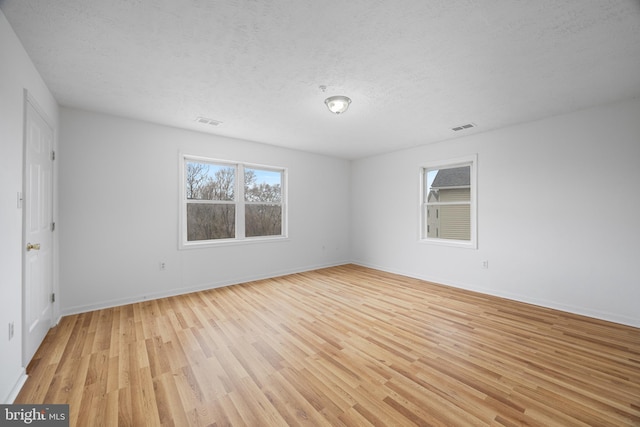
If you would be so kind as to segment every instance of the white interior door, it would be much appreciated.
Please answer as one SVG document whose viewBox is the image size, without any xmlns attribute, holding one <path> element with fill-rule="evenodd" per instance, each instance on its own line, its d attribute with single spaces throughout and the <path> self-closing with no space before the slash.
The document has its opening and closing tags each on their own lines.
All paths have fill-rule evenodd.
<svg viewBox="0 0 640 427">
<path fill-rule="evenodd" d="M 52 324 L 53 248 L 52 224 L 53 210 L 53 131 L 28 99 L 26 103 L 25 168 L 24 207 L 24 286 L 23 302 L 24 306 L 23 343 L 23 362 L 25 366 L 29 363 Z"/>
</svg>

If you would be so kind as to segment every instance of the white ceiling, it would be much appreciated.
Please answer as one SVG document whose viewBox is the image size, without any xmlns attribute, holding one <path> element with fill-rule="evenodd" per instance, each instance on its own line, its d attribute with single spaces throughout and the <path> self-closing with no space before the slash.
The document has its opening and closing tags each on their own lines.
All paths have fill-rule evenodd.
<svg viewBox="0 0 640 427">
<path fill-rule="evenodd" d="M 44 79 L 60 104 L 180 127 L 352 159 L 471 134 L 640 95 L 640 0 L 328 0 L 318 1 L 306 0 L 0 0 L 0 6 Z M 353 101 L 348 112 L 338 117 L 329 113 L 322 100 L 333 94 L 348 95 Z M 198 115 L 224 122 L 217 128 L 195 122 Z M 455 133 L 450 128 L 472 122 L 478 127 Z M 318 86 L 327 85 L 325 93 Z"/>
</svg>

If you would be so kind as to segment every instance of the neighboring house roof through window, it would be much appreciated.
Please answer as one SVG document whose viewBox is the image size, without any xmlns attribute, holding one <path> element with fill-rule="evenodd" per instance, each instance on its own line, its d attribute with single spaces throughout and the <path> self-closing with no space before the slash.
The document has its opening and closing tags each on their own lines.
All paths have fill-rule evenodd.
<svg viewBox="0 0 640 427">
<path fill-rule="evenodd" d="M 470 186 L 470 169 L 468 165 L 463 167 L 447 168 L 439 170 L 430 188 L 444 188 L 449 187 Z"/>
</svg>

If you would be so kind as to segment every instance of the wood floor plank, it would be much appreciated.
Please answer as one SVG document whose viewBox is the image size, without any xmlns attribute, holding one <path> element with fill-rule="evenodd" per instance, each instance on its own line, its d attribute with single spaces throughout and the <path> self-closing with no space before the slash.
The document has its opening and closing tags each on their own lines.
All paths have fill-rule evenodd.
<svg viewBox="0 0 640 427">
<path fill-rule="evenodd" d="M 49 333 L 27 369 L 29 376 L 15 403 L 69 403 L 71 426 L 283 426 L 287 425 L 340 426 L 640 426 L 640 329 L 444 286 L 353 265 L 345 265 L 64 317 Z"/>
</svg>

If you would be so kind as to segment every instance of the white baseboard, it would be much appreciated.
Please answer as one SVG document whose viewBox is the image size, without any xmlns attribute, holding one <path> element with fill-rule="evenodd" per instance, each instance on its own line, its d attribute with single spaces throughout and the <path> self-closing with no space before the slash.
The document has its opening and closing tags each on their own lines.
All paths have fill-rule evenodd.
<svg viewBox="0 0 640 427">
<path fill-rule="evenodd" d="M 291 274 L 348 264 L 350 262 L 346 261 L 337 263 L 307 266 L 299 268 L 275 271 L 263 274 L 239 277 L 231 281 L 210 282 L 195 286 L 192 286 L 132 297 L 117 299 L 91 304 L 68 307 L 62 309 L 62 316 L 78 314 L 103 309 L 158 299 L 228 286 Z"/>
<path fill-rule="evenodd" d="M 582 307 L 565 304 L 555 301 L 531 297 L 526 295 L 508 292 L 501 292 L 494 289 L 487 288 L 464 283 L 458 283 L 438 277 L 431 277 L 413 272 L 404 271 L 364 262 L 358 261 L 352 261 L 353 264 L 413 278 L 429 282 L 466 290 L 497 297 L 565 312 L 616 323 L 637 328 L 640 328 L 640 318 L 635 318 L 613 313 Z"/>
<path fill-rule="evenodd" d="M 23 369 L 21 374 L 16 383 L 7 397 L 4 404 L 13 404 L 15 400 L 28 378 L 27 373 L 26 375 L 26 370 Z"/>
</svg>

